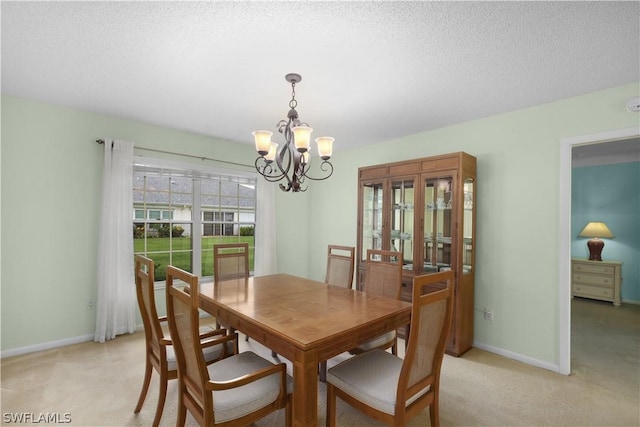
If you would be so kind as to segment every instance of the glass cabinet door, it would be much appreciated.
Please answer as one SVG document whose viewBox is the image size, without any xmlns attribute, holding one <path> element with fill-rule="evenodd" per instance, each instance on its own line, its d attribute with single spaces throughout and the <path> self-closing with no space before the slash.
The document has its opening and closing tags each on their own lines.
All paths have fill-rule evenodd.
<svg viewBox="0 0 640 427">
<path fill-rule="evenodd" d="M 463 218 L 463 246 L 462 251 L 463 274 L 468 274 L 473 271 L 474 257 L 473 227 L 474 227 L 473 221 L 474 197 L 474 179 L 470 178 L 465 178 L 463 186 L 464 195 Z"/>
<path fill-rule="evenodd" d="M 382 249 L 383 227 L 383 183 L 363 183 L 362 194 L 362 253 L 359 254 L 361 259 L 365 258 L 367 249 Z"/>
<path fill-rule="evenodd" d="M 414 254 L 414 217 L 415 187 L 415 180 L 413 178 L 390 181 L 391 197 L 390 234 L 390 250 L 403 253 L 403 268 L 407 270 L 413 270 Z"/>
<path fill-rule="evenodd" d="M 454 219 L 452 215 L 454 199 L 453 195 L 454 183 L 452 177 L 434 177 L 425 179 L 424 198 L 425 211 L 424 218 L 424 249 L 423 269 L 424 273 L 443 271 L 452 268 L 452 243 Z"/>
</svg>

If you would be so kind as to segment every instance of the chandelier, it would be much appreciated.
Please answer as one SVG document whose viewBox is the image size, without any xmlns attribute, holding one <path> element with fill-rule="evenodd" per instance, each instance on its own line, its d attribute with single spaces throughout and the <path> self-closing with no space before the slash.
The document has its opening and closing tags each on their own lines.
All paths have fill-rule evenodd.
<svg viewBox="0 0 640 427">
<path fill-rule="evenodd" d="M 300 121 L 296 110 L 297 102 L 295 98 L 295 85 L 301 81 L 301 75 L 292 73 L 286 75 L 285 79 L 292 84 L 292 97 L 289 103 L 290 109 L 287 116 L 288 120 L 280 120 L 276 127 L 279 133 L 284 135 L 285 143 L 280 149 L 278 144 L 271 141 L 272 132 L 264 130 L 255 131 L 251 133 L 254 137 L 256 149 L 259 155 L 255 162 L 255 168 L 268 182 L 285 181 L 278 186 L 283 190 L 295 192 L 306 191 L 307 187 L 304 184 L 306 179 L 318 181 L 329 178 L 333 172 L 333 167 L 329 160 L 332 154 L 333 137 L 319 137 L 315 139 L 318 147 L 318 153 L 322 161 L 320 168 L 324 175 L 320 177 L 313 177 L 308 174 L 311 161 L 311 157 L 309 149 L 309 143 L 313 129 L 306 123 Z"/>
</svg>

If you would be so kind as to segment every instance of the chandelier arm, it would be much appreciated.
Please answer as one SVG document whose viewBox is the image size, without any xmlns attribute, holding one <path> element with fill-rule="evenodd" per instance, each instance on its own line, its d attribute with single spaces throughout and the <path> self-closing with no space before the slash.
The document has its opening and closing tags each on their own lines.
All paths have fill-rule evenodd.
<svg viewBox="0 0 640 427">
<path fill-rule="evenodd" d="M 323 171 L 328 171 L 328 175 L 323 177 L 318 178 L 310 176 L 305 172 L 304 177 L 314 181 L 318 181 L 325 180 L 332 176 L 333 172 L 334 169 L 332 164 L 327 160 L 326 160 L 321 163 L 320 168 Z"/>
<path fill-rule="evenodd" d="M 281 180 L 284 176 L 284 174 L 274 175 L 273 174 L 274 169 L 271 164 L 265 161 L 263 157 L 258 157 L 255 162 L 255 167 L 256 171 L 268 181 L 275 182 Z M 260 160 L 262 160 L 264 164 L 263 165 L 259 165 Z"/>
<path fill-rule="evenodd" d="M 287 191 L 292 188 L 296 188 L 295 183 L 289 175 L 292 164 L 294 167 L 294 179 L 295 177 L 295 170 L 297 169 L 291 148 L 291 132 L 290 128 L 291 122 L 291 117 L 284 129 L 285 144 L 276 156 L 276 162 L 278 167 L 282 173 L 283 177 L 287 179 Z M 283 165 L 286 159 L 286 169 Z"/>
</svg>

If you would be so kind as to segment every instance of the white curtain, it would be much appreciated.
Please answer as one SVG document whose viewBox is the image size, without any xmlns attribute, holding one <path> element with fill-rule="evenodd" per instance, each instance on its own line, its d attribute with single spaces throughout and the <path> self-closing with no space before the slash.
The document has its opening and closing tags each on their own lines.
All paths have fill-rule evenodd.
<svg viewBox="0 0 640 427">
<path fill-rule="evenodd" d="M 98 253 L 96 316 L 96 328 L 93 341 L 102 343 L 124 333 L 134 333 L 135 327 L 136 299 L 134 281 L 132 216 L 133 196 L 132 186 L 133 174 L 133 142 L 104 139 L 104 150 L 102 201 Z"/>
<path fill-rule="evenodd" d="M 259 179 L 256 185 L 256 218 L 254 272 L 254 276 L 262 276 L 277 273 L 276 234 L 276 223 L 275 192 L 276 184 Z"/>
</svg>

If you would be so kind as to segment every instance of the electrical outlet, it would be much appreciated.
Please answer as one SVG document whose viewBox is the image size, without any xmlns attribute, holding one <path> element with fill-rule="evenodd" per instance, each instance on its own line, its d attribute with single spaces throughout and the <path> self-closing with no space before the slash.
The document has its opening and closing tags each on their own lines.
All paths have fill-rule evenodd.
<svg viewBox="0 0 640 427">
<path fill-rule="evenodd" d="M 493 314 L 492 310 L 485 308 L 483 310 L 483 314 L 484 320 L 491 321 L 493 321 Z"/>
<path fill-rule="evenodd" d="M 94 310 L 95 308 L 95 304 L 93 300 L 91 299 L 87 299 L 86 302 L 86 306 L 87 310 Z"/>
</svg>

